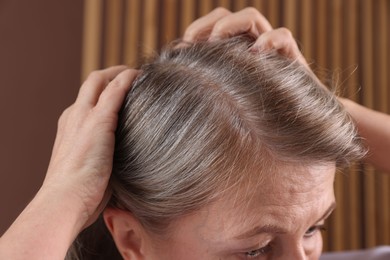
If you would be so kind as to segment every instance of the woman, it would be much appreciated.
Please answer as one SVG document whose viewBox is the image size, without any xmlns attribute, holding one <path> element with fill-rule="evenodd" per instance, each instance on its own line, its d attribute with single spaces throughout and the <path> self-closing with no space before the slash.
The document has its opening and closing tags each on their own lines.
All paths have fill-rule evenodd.
<svg viewBox="0 0 390 260">
<path fill-rule="evenodd" d="M 201 37 L 212 35 L 215 41 L 179 47 L 166 52 L 162 58 L 144 68 L 128 96 L 120 117 L 111 190 L 103 196 L 111 170 L 115 127 L 122 100 L 137 72 L 116 67 L 95 73 L 84 83 L 75 104 L 65 112 L 60 121 L 58 135 L 46 179 L 36 197 L 1 239 L 0 246 L 0 257 L 16 259 L 33 258 L 63 258 L 70 244 L 82 228 L 94 221 L 112 192 L 109 206 L 104 213 L 105 222 L 121 255 L 127 259 L 258 259 L 266 258 L 297 259 L 317 259 L 321 251 L 321 237 L 318 231 L 334 207 L 334 201 L 332 185 L 336 164 L 341 165 L 361 155 L 362 151 L 352 124 L 332 94 L 322 87 L 312 74 L 295 62 L 259 49 L 275 49 L 294 59 L 302 57 L 280 31 L 271 31 L 259 14 L 249 9 L 230 16 L 232 22 L 238 17 L 255 17 L 255 26 L 248 28 L 239 23 L 240 29 L 230 32 L 229 36 L 246 32 L 253 36 L 260 36 L 254 44 L 240 38 L 218 41 L 214 33 L 218 23 L 227 17 L 220 9 L 207 18 L 211 22 Z M 198 26 L 201 22 L 197 21 L 187 32 L 185 40 L 192 41 Z"/>
<path fill-rule="evenodd" d="M 322 87 L 301 64 L 272 53 L 250 53 L 253 42 L 246 37 L 235 37 L 230 39 L 192 44 L 178 48 L 169 47 L 153 62 L 143 67 L 141 76 L 134 82 L 119 118 L 111 186 L 112 197 L 104 215 L 105 222 L 122 257 L 129 259 L 253 259 L 272 256 L 285 259 L 318 258 L 322 248 L 320 229 L 335 206 L 333 184 L 335 168 L 361 156 L 362 151 L 352 123 L 331 92 Z M 93 254 L 92 259 L 109 252 L 98 238 L 100 252 L 82 242 L 82 249 Z M 112 253 L 105 257 L 113 260 Z M 89 259 L 84 254 L 80 259 Z"/>
</svg>

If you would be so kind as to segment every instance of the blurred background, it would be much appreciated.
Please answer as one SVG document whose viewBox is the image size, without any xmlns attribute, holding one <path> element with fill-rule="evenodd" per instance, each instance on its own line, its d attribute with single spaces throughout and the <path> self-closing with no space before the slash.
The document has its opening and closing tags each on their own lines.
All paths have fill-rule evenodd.
<svg viewBox="0 0 390 260">
<path fill-rule="evenodd" d="M 0 234 L 2 234 L 39 189 L 45 174 L 54 140 L 57 120 L 63 109 L 73 102 L 80 84 L 90 71 L 117 64 L 137 66 L 144 57 L 155 53 L 165 44 L 180 37 L 188 25 L 195 19 L 206 14 L 219 5 L 234 11 L 250 6 L 255 7 L 266 16 L 274 27 L 286 27 L 291 30 L 305 56 L 321 80 L 330 85 L 337 85 L 342 95 L 376 110 L 390 113 L 390 44 L 390 0 L 163 0 L 107 0 L 61 1 L 39 0 L 32 1 L 10 0 L 0 0 L 0 78 L 1 82 L 0 103 L 1 122 L 0 147 Z M 328 223 L 328 231 L 324 233 L 324 250 L 332 251 L 364 248 L 390 243 L 390 178 L 368 165 L 359 163 L 337 175 L 335 186 L 338 207 Z"/>
</svg>

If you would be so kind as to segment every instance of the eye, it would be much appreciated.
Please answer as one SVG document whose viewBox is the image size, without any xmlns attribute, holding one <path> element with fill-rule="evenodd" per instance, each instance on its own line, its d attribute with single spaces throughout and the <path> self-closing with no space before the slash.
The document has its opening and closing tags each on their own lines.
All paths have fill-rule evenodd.
<svg viewBox="0 0 390 260">
<path fill-rule="evenodd" d="M 271 245 L 269 244 L 261 248 L 254 250 L 249 251 L 245 253 L 246 259 L 253 259 L 259 256 L 261 256 L 267 254 L 271 249 Z"/>
<path fill-rule="evenodd" d="M 316 234 L 319 231 L 326 231 L 326 228 L 324 224 L 320 224 L 322 225 L 316 225 L 311 227 L 306 231 L 304 236 L 305 238 L 309 238 Z"/>
</svg>

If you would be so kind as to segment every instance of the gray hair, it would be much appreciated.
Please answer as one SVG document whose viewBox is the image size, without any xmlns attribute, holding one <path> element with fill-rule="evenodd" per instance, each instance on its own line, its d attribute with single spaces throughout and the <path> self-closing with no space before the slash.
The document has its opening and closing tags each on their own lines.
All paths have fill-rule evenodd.
<svg viewBox="0 0 390 260">
<path fill-rule="evenodd" d="M 297 163 L 303 165 L 334 162 L 341 166 L 361 157 L 364 152 L 352 121 L 337 100 L 334 94 L 322 86 L 315 77 L 300 64 L 275 53 L 252 53 L 248 50 L 253 42 L 246 37 L 235 38 L 216 42 L 199 42 L 182 48 L 168 47 L 152 62 L 142 67 L 142 74 L 133 84 L 120 114 L 111 184 L 113 195 L 109 206 L 129 210 L 149 230 L 157 234 L 164 233 L 171 222 L 185 214 L 193 212 L 203 207 L 253 174 L 270 174 L 266 165 L 282 163 Z"/>
<path fill-rule="evenodd" d="M 144 66 L 142 74 L 136 81 L 125 102 L 118 129 L 112 186 L 114 194 L 112 202 L 132 212 L 145 226 L 157 231 L 175 219 L 204 206 L 226 189 L 237 183 L 255 168 L 260 170 L 270 162 L 287 162 L 305 164 L 332 162 L 343 165 L 361 155 L 362 151 L 354 126 L 334 95 L 326 89 L 301 65 L 274 53 L 250 53 L 248 49 L 251 43 L 246 37 L 240 37 L 215 43 L 204 42 L 191 45 L 186 48 L 168 48 L 152 63 Z"/>
</svg>

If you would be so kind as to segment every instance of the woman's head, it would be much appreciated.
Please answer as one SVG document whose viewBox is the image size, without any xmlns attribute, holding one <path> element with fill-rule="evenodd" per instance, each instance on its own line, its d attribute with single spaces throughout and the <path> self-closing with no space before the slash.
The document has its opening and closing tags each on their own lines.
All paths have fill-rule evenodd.
<svg viewBox="0 0 390 260">
<path fill-rule="evenodd" d="M 362 154 L 353 125 L 332 94 L 320 85 L 316 79 L 296 62 L 284 58 L 275 53 L 251 53 L 247 50 L 252 42 L 243 36 L 215 43 L 204 42 L 193 44 L 183 48 L 168 48 L 155 60 L 142 68 L 143 72 L 133 85 L 121 112 L 117 134 L 112 183 L 113 196 L 105 215 L 105 220 L 123 256 L 134 255 L 137 247 L 151 259 L 246 259 L 260 252 L 252 250 L 266 245 L 267 254 L 276 257 L 290 252 L 291 258 L 297 258 L 301 247 L 303 255 L 317 256 L 321 245 L 320 236 L 315 230 L 334 202 L 332 184 L 336 165 L 343 165 Z M 250 234 L 243 235 L 247 230 Z"/>
</svg>

